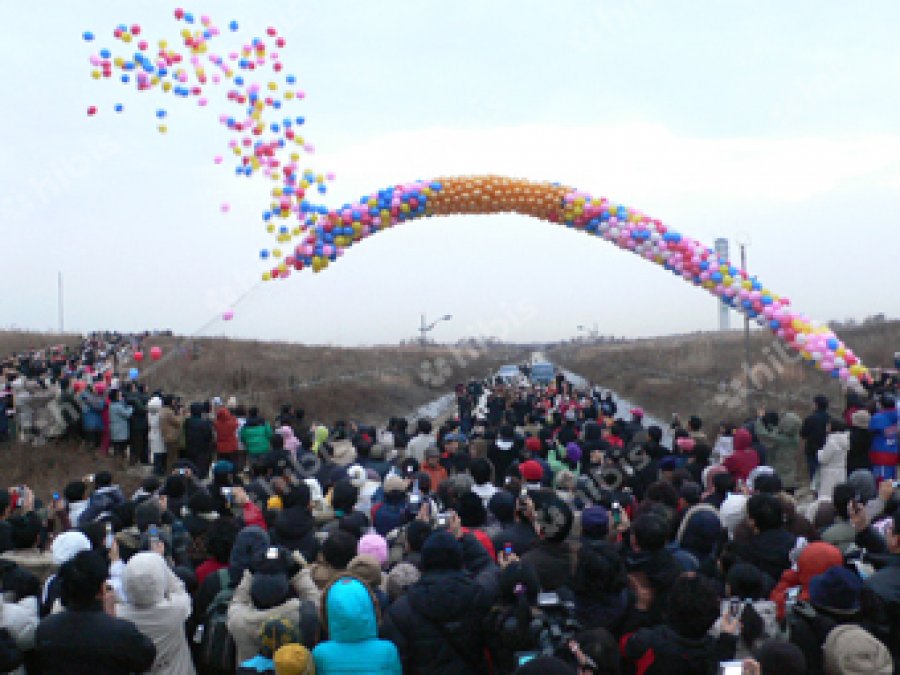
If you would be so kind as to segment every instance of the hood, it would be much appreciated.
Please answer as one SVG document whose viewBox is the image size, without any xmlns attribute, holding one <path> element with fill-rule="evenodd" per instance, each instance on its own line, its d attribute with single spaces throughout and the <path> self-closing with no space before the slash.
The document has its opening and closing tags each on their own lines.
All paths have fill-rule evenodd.
<svg viewBox="0 0 900 675">
<path fill-rule="evenodd" d="M 257 526 L 248 526 L 241 530 L 238 534 L 231 552 L 229 566 L 236 574 L 236 578 L 240 579 L 244 571 L 248 569 L 255 556 L 262 553 L 270 544 L 269 536 L 263 529 Z"/>
<path fill-rule="evenodd" d="M 838 448 L 844 452 L 848 452 L 850 446 L 849 431 L 842 432 L 837 432 L 829 434 L 828 441 L 838 446 Z"/>
<path fill-rule="evenodd" d="M 478 587 L 462 570 L 436 570 L 426 572 L 420 580 L 408 589 L 407 596 L 412 607 L 430 621 L 441 623 L 466 620 L 473 607 L 477 604 Z"/>
<path fill-rule="evenodd" d="M 220 407 L 216 413 L 216 420 L 223 423 L 227 422 L 235 418 L 232 414 L 228 409 L 224 407 Z"/>
<path fill-rule="evenodd" d="M 792 412 L 787 412 L 782 415 L 779 420 L 778 429 L 783 435 L 795 436 L 799 434 L 802 425 L 802 421 L 799 416 Z"/>
<path fill-rule="evenodd" d="M 830 568 L 843 565 L 843 557 L 839 549 L 832 545 L 824 542 L 814 542 L 806 546 L 800 554 L 797 561 L 797 566 L 799 578 L 804 589 L 807 589 L 810 582 L 813 578 L 822 574 Z"/>
<path fill-rule="evenodd" d="M 323 623 L 327 625 L 329 639 L 336 642 L 353 643 L 377 638 L 376 604 L 369 589 L 362 581 L 353 577 L 344 576 L 335 580 L 324 592 L 323 613 Z"/>
<path fill-rule="evenodd" d="M 147 407 L 149 412 L 153 413 L 157 413 L 161 411 L 163 404 L 162 399 L 154 395 L 148 402 Z"/>
<path fill-rule="evenodd" d="M 160 555 L 150 552 L 140 552 L 131 557 L 123 572 L 123 588 L 130 603 L 138 608 L 150 608 L 164 599 L 168 581 L 168 569 L 165 561 Z"/>
<path fill-rule="evenodd" d="M 752 437 L 749 431 L 742 428 L 735 431 L 733 438 L 734 449 L 736 453 L 747 450 L 752 445 Z"/>
<path fill-rule="evenodd" d="M 717 511 L 710 505 L 701 504 L 693 507 L 685 515 L 678 533 L 678 541 L 681 547 L 703 558 L 712 552 L 719 540 L 722 532 L 722 525 Z"/>
</svg>

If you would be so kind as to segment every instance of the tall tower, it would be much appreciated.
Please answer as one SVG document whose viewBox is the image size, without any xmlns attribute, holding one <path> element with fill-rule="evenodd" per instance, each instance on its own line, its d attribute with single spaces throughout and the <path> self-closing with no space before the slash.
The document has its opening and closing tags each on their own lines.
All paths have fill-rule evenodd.
<svg viewBox="0 0 900 675">
<path fill-rule="evenodd" d="M 730 307 L 723 302 L 719 301 L 719 331 L 730 331 Z M 726 260 L 730 259 L 729 250 L 729 240 L 725 238 L 717 238 L 714 245 L 715 251 L 718 257 Z"/>
</svg>

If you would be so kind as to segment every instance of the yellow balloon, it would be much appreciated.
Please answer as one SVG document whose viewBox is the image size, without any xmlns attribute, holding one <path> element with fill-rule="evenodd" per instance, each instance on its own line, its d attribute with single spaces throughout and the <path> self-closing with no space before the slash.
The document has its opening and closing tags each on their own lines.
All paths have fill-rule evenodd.
<svg viewBox="0 0 900 675">
<path fill-rule="evenodd" d="M 266 282 L 271 280 L 271 273 L 268 271 L 266 271 L 262 273 L 262 282 Z"/>
</svg>

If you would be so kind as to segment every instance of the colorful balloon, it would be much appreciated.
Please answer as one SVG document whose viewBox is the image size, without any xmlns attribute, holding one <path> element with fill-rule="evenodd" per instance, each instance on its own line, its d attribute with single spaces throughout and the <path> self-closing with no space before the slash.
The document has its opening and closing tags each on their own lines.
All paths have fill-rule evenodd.
<svg viewBox="0 0 900 675">
<path fill-rule="evenodd" d="M 139 363 L 144 360 L 144 355 L 142 351 L 134 351 L 133 356 L 134 360 Z"/>
<path fill-rule="evenodd" d="M 159 361 L 162 356 L 162 350 L 159 346 L 151 347 L 150 352 L 151 359 L 154 361 Z"/>
</svg>

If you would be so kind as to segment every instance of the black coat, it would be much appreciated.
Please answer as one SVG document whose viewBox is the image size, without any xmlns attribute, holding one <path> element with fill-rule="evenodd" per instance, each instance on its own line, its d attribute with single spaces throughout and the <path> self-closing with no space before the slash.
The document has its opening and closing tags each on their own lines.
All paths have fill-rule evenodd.
<svg viewBox="0 0 900 675">
<path fill-rule="evenodd" d="M 40 675 L 114 675 L 146 672 L 152 665 L 156 656 L 156 649 L 152 641 L 144 635 L 129 621 L 108 616 L 97 602 L 90 610 L 67 610 L 43 619 L 37 629 L 35 646 Z"/>
<path fill-rule="evenodd" d="M 273 544 L 280 545 L 292 551 L 299 551 L 308 562 L 315 561 L 319 551 L 319 544 L 316 538 L 316 523 L 309 509 L 303 506 L 295 506 L 282 510 L 270 532 L 270 537 Z"/>
<path fill-rule="evenodd" d="M 555 591 L 563 587 L 572 587 L 572 574 L 574 567 L 572 550 L 567 542 L 555 543 L 540 541 L 522 557 L 522 561 L 531 565 L 536 570 L 543 591 Z"/>
<path fill-rule="evenodd" d="M 706 636 L 696 641 L 680 636 L 669 625 L 663 625 L 641 630 L 624 641 L 623 651 L 627 659 L 633 662 L 641 661 L 646 666 L 643 672 L 649 675 L 712 675 L 719 672 L 719 662 L 733 660 L 736 652 L 737 641 L 735 637 L 724 633 L 717 638 Z"/>
<path fill-rule="evenodd" d="M 736 547 L 738 554 L 742 560 L 752 564 L 771 578 L 776 581 L 780 579 L 783 572 L 791 567 L 789 554 L 796 544 L 796 536 L 781 528 L 762 532 L 753 536 L 749 542 Z"/>
<path fill-rule="evenodd" d="M 872 442 L 872 433 L 867 429 L 861 429 L 853 427 L 850 431 L 850 448 L 847 457 L 847 472 L 848 476 L 855 471 L 860 469 L 871 470 L 871 464 L 869 453 Z"/>
<path fill-rule="evenodd" d="M 827 428 L 831 419 L 827 411 L 818 410 L 806 418 L 803 422 L 800 434 L 804 441 L 804 445 L 805 453 L 809 456 L 815 455 L 825 444 L 827 437 Z"/>
<path fill-rule="evenodd" d="M 492 595 L 461 570 L 436 570 L 428 572 L 388 609 L 383 626 L 383 636 L 396 644 L 404 665 L 404 672 L 410 675 L 425 673 L 440 675 L 462 675 L 486 673 L 482 625 L 491 607 Z"/>
<path fill-rule="evenodd" d="M 192 416 L 184 421 L 185 444 L 183 455 L 188 458 L 199 458 L 210 455 L 214 448 L 215 442 L 212 422 L 203 419 L 198 415 L 195 416 L 192 410 Z"/>
</svg>

